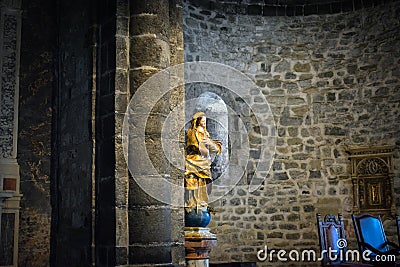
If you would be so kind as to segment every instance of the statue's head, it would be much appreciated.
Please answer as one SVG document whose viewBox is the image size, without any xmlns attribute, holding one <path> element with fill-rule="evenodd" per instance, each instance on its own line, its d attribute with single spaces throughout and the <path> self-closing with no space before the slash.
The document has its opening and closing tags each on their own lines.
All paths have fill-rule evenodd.
<svg viewBox="0 0 400 267">
<path fill-rule="evenodd" d="M 194 127 L 201 126 L 205 128 L 206 126 L 206 116 L 204 112 L 198 112 L 194 114 L 192 118 L 192 124 Z"/>
</svg>

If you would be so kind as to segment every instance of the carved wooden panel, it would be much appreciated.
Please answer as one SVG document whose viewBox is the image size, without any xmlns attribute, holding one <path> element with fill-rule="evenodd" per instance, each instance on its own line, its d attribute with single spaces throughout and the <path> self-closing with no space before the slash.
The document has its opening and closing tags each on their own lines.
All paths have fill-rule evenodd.
<svg viewBox="0 0 400 267">
<path fill-rule="evenodd" d="M 366 212 L 371 213 L 386 214 L 390 214 L 394 211 L 393 194 L 393 171 L 392 160 L 394 147 L 390 146 L 384 146 L 386 147 L 364 148 L 351 148 L 347 150 L 350 155 L 351 165 L 351 174 L 353 185 L 354 208 L 353 206 L 354 213 Z"/>
<path fill-rule="evenodd" d="M 12 1 L 0 1 L 0 196 L 1 205 L 0 212 L 0 266 L 17 266 L 18 260 L 18 233 L 20 200 L 19 187 L 20 182 L 19 167 L 17 160 L 18 116 L 19 86 L 19 76 L 21 29 L 21 0 L 14 0 Z M 15 192 L 10 194 L 10 190 Z"/>
<path fill-rule="evenodd" d="M 5 158 L 16 158 L 16 148 L 17 120 L 18 96 L 19 44 L 20 24 L 20 12 L 12 9 L 1 10 L 0 23 L 0 77 L 0 142 L 0 157 Z"/>
</svg>

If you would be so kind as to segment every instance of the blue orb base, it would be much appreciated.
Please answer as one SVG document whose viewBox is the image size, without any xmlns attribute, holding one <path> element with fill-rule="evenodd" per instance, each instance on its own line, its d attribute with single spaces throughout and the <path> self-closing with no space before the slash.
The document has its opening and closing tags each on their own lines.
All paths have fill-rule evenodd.
<svg viewBox="0 0 400 267">
<path fill-rule="evenodd" d="M 202 207 L 198 209 L 198 210 L 194 208 L 190 209 L 190 211 L 185 210 L 185 227 L 205 227 L 209 224 L 211 219 L 211 215 L 207 207 Z"/>
</svg>

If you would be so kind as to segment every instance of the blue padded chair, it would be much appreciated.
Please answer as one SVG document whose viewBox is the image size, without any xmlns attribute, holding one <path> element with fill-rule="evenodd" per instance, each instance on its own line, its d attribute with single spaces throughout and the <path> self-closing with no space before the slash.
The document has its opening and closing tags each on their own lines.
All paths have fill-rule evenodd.
<svg viewBox="0 0 400 267">
<path fill-rule="evenodd" d="M 395 216 L 396 218 L 397 234 L 398 238 L 398 243 L 400 247 L 400 216 L 398 215 Z"/>
<path fill-rule="evenodd" d="M 353 214 L 352 218 L 359 247 L 360 252 L 362 253 L 367 250 L 371 251 L 370 257 L 372 261 L 371 262 L 374 266 L 387 267 L 400 267 L 400 261 L 376 261 L 376 257 L 379 255 L 380 258 L 390 255 L 399 256 L 400 254 L 400 248 L 398 245 L 387 240 L 385 232 L 383 226 L 382 221 L 380 215 L 376 216 L 369 214 L 365 213 L 360 215 Z M 399 220 L 397 220 L 398 234 L 400 224 Z M 400 236 L 399 239 L 400 242 Z"/>
<path fill-rule="evenodd" d="M 330 214 L 326 215 L 322 221 L 321 214 L 317 213 L 317 220 L 319 239 L 320 246 L 321 252 L 336 251 L 335 256 L 337 257 L 331 257 L 326 253 L 322 254 L 322 266 L 325 267 L 331 266 L 334 267 L 369 267 L 374 266 L 369 264 L 353 263 L 347 262 L 343 255 L 346 255 L 346 249 L 347 245 L 342 214 L 338 213 L 338 219 L 336 219 L 334 215 Z"/>
</svg>

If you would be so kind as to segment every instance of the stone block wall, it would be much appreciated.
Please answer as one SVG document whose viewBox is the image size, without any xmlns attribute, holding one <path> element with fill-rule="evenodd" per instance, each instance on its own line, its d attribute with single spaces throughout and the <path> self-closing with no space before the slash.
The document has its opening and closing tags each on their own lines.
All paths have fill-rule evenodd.
<svg viewBox="0 0 400 267">
<path fill-rule="evenodd" d="M 97 52 L 94 45 L 95 21 L 95 7 L 91 1 L 72 1 L 66 2 L 58 1 L 54 11 L 57 15 L 57 39 L 55 44 L 57 51 L 57 83 L 54 89 L 53 115 L 54 119 L 52 126 L 53 133 L 52 162 L 52 193 L 51 197 L 52 211 L 51 246 L 50 265 L 59 266 L 88 266 L 94 262 L 92 250 L 93 240 L 93 221 L 94 217 L 93 206 L 93 199 L 95 195 L 93 149 L 94 145 L 95 133 L 93 126 L 94 108 L 93 95 L 95 91 L 94 74 L 94 61 L 93 56 Z"/>
<path fill-rule="evenodd" d="M 252 16 L 213 10 L 201 5 L 194 5 L 186 1 L 184 16 L 185 61 L 210 61 L 222 63 L 236 68 L 252 79 L 259 87 L 267 100 L 274 116 L 277 129 L 277 143 L 272 168 L 261 187 L 250 194 L 246 185 L 247 172 L 237 187 L 213 204 L 218 211 L 210 226 L 217 235 L 219 244 L 211 253 L 211 262 L 248 261 L 257 261 L 257 251 L 267 245 L 272 249 L 319 249 L 315 213 L 343 213 L 350 248 L 357 248 L 351 218 L 353 199 L 348 156 L 345 149 L 349 145 L 363 146 L 386 145 L 396 145 L 396 152 L 394 156 L 395 186 L 395 197 L 397 212 L 400 202 L 398 195 L 400 191 L 399 123 L 400 73 L 397 68 L 400 58 L 399 20 L 400 4 L 396 2 L 361 9 L 357 11 L 325 15 L 299 16 Z M 221 89 L 220 95 L 227 105 L 235 107 L 235 98 L 225 97 Z M 389 220 L 384 223 L 392 234 L 394 222 Z M 257 104 L 257 98 L 249 92 L 247 97 Z M 249 161 L 254 163 L 258 157 L 250 153 Z M 272 266 L 269 262 L 260 262 L 258 266 Z M 303 264 L 305 266 L 319 266 L 319 262 Z M 220 194 L 221 189 L 215 188 L 213 194 Z M 278 261 L 273 266 L 281 265 Z M 238 112 L 245 118 L 245 114 Z"/>
<path fill-rule="evenodd" d="M 119 201 L 116 205 L 117 187 L 121 192 L 119 200 L 125 196 L 123 184 L 115 182 L 128 178 L 126 174 L 117 162 L 124 154 L 117 158 L 118 153 L 116 133 L 120 124 L 117 123 L 121 106 L 126 105 L 127 101 L 123 99 L 124 93 L 126 98 L 126 82 L 124 70 L 116 69 L 117 60 L 117 45 L 120 50 L 119 55 L 126 54 L 121 41 L 116 38 L 117 20 L 117 6 L 115 1 L 97 1 L 93 6 L 96 22 L 93 38 L 94 42 L 92 69 L 97 74 L 93 78 L 95 91 L 92 95 L 92 119 L 92 125 L 96 139 L 94 152 L 95 184 L 95 197 L 92 201 L 95 208 L 93 225 L 95 249 L 94 258 L 95 266 L 116 266 L 126 262 L 126 241 L 126 223 L 124 223 L 123 202 Z M 120 10 L 124 9 L 125 5 L 120 5 Z M 118 78 L 119 87 L 116 86 Z M 125 233 L 121 233 L 121 228 Z"/>
<path fill-rule="evenodd" d="M 160 1 L 152 0 L 148 1 L 130 0 L 129 5 L 129 32 L 126 36 L 129 41 L 129 93 L 137 105 L 129 106 L 131 126 L 129 134 L 129 145 L 142 148 L 137 152 L 129 154 L 127 162 L 131 169 L 131 176 L 129 182 L 128 210 L 129 244 L 128 263 L 132 265 L 147 266 L 151 265 L 174 266 L 184 266 L 185 262 L 184 253 L 183 229 L 184 225 L 182 208 L 170 205 L 166 199 L 179 198 L 183 199 L 183 195 L 177 194 L 171 190 L 171 184 L 183 183 L 181 169 L 174 168 L 167 160 L 173 157 L 173 152 L 167 148 L 166 152 L 162 151 L 163 137 L 168 139 L 170 143 L 179 142 L 179 137 L 169 134 L 180 131 L 167 125 L 168 134 L 163 136 L 162 127 L 170 111 L 176 108 L 178 110 L 174 119 L 179 122 L 184 120 L 182 104 L 184 95 L 183 87 L 171 88 L 169 82 L 170 77 L 165 77 L 164 83 L 156 83 L 155 88 L 146 88 L 145 92 L 141 91 L 143 97 L 139 98 L 134 94 L 143 89 L 139 87 L 153 75 L 173 65 L 183 63 L 182 12 L 182 1 Z M 163 201 L 154 198 L 142 186 L 138 181 L 152 181 L 150 190 L 159 192 L 157 186 L 162 188 Z M 159 98 L 154 107 L 151 101 L 154 98 Z M 148 115 L 143 107 L 150 107 Z M 147 155 L 150 159 L 151 163 L 146 161 Z"/>
<path fill-rule="evenodd" d="M 304 1 L 282 0 L 202 0 L 190 0 L 188 1 L 197 7 L 201 7 L 202 9 L 211 10 L 221 13 L 235 15 L 235 14 L 246 15 L 278 16 L 298 16 L 319 15 L 323 15 L 344 12 L 349 12 L 357 10 L 381 5 L 382 2 L 389 3 L 397 0 L 387 0 L 383 1 L 379 0 L 334 0 L 330 1 L 310 0 Z"/>
<path fill-rule="evenodd" d="M 55 5 L 54 1 L 22 1 L 22 15 L 21 52 L 19 94 L 19 124 L 18 147 L 18 160 L 20 164 L 21 184 L 21 205 L 19 237 L 19 261 L 18 266 L 49 266 L 50 248 L 50 233 L 51 217 L 50 194 L 51 128 L 52 118 L 52 94 L 55 83 L 56 52 L 55 45 L 57 35 L 55 27 L 47 27 L 56 24 Z"/>
</svg>

